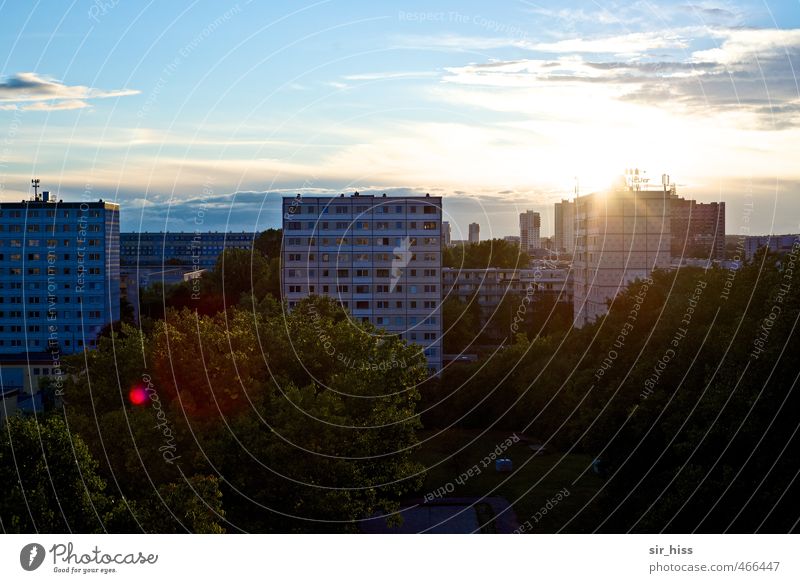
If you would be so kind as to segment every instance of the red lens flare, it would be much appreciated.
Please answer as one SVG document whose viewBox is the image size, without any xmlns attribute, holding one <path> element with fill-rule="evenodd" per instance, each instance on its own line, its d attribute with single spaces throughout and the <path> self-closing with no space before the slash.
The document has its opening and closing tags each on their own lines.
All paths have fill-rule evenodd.
<svg viewBox="0 0 800 583">
<path fill-rule="evenodd" d="M 129 399 L 132 404 L 139 406 L 143 405 L 147 399 L 147 394 L 145 390 L 141 387 L 135 387 L 130 390 L 129 395 Z"/>
</svg>

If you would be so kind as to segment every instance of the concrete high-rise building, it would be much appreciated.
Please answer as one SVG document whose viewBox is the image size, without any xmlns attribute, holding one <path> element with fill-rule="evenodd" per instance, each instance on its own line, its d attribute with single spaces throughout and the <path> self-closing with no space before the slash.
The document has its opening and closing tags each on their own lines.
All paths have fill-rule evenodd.
<svg viewBox="0 0 800 583">
<path fill-rule="evenodd" d="M 302 299 L 313 294 L 333 297 L 357 319 L 373 324 L 387 334 L 394 335 L 421 346 L 433 372 L 441 368 L 442 325 L 441 305 L 442 197 L 385 197 L 364 196 L 357 193 L 349 197 L 292 197 L 283 199 L 283 240 L 282 289 L 290 310 Z"/>
<path fill-rule="evenodd" d="M 725 260 L 725 202 L 698 203 L 694 200 L 689 200 L 673 195 L 671 202 L 671 228 L 672 240 L 671 253 L 673 257 L 701 257 L 709 259 Z"/>
<path fill-rule="evenodd" d="M 451 244 L 451 224 L 447 221 L 442 221 L 442 239 L 444 247 L 449 247 Z"/>
<path fill-rule="evenodd" d="M 469 243 L 480 243 L 480 225 L 477 223 L 469 223 L 468 237 Z"/>
<path fill-rule="evenodd" d="M 561 252 L 571 255 L 574 251 L 575 247 L 575 202 L 564 199 L 560 202 L 554 204 L 554 251 Z"/>
<path fill-rule="evenodd" d="M 45 192 L 32 200 L 0 203 L 0 354 L 40 353 L 67 354 L 95 346 L 97 337 L 102 328 L 120 318 L 119 205 L 101 200 L 90 202 L 58 202 Z"/>
<path fill-rule="evenodd" d="M 626 176 L 627 182 L 607 192 L 600 192 L 576 198 L 576 247 L 573 261 L 574 277 L 574 304 L 575 324 L 579 327 L 591 322 L 608 311 L 607 303 L 635 279 L 647 279 L 654 269 L 670 269 L 671 227 L 670 205 L 673 193 L 665 188 L 651 188 L 637 172 Z"/>
<path fill-rule="evenodd" d="M 541 218 L 539 213 L 529 210 L 519 215 L 520 227 L 520 250 L 527 253 L 541 248 L 540 230 L 541 228 Z"/>
</svg>

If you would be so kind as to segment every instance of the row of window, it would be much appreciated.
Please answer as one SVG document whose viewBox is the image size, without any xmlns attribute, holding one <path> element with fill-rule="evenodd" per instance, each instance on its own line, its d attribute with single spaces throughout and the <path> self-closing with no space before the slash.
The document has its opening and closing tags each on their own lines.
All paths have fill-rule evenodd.
<svg viewBox="0 0 800 583">
<path fill-rule="evenodd" d="M 13 267 L 11 268 L 0 268 L 0 276 L 7 275 L 16 275 L 20 276 L 24 274 L 36 276 L 39 275 L 57 275 L 59 270 L 53 269 L 34 267 L 24 269 L 20 267 Z M 84 268 L 83 273 L 90 275 L 101 275 L 102 269 L 97 267 Z M 72 273 L 72 268 L 62 268 L 60 271 L 62 275 L 68 275 Z M 81 269 L 77 268 L 75 273 L 81 273 Z"/>
<path fill-rule="evenodd" d="M 72 283 L 60 283 L 28 282 L 24 287 L 29 290 L 37 290 L 44 289 L 45 287 L 49 288 L 50 285 L 59 286 L 63 289 L 66 290 L 72 289 Z M 4 282 L 0 281 L 0 289 L 23 289 L 23 285 L 22 282 Z M 89 282 L 85 284 L 86 288 L 91 290 L 102 289 L 103 285 L 99 282 Z"/>
<path fill-rule="evenodd" d="M 74 311 L 54 311 L 48 312 L 28 311 L 28 318 L 41 318 L 43 314 L 56 319 L 60 318 L 69 319 L 75 318 L 79 319 L 84 317 L 84 312 L 81 310 L 76 310 Z M 22 311 L 10 311 L 8 312 L 0 311 L 0 319 L 4 319 L 6 313 L 9 319 L 18 319 L 22 318 Z M 90 310 L 85 313 L 85 317 L 92 319 L 97 319 L 101 318 L 101 311 L 97 310 Z M 30 314 L 36 314 L 35 316 Z"/>
<path fill-rule="evenodd" d="M 172 247 L 146 247 L 125 245 L 120 247 L 120 254 L 125 255 L 140 255 L 144 256 L 151 255 L 166 255 L 170 257 L 177 255 L 182 255 L 191 256 L 198 253 L 198 251 L 218 254 L 226 249 L 238 249 L 251 250 L 251 245 L 229 245 L 225 246 L 207 245 Z"/>
<path fill-rule="evenodd" d="M 0 347 L 4 347 L 8 346 L 13 347 L 23 347 L 23 340 L 19 339 L 0 339 Z M 38 348 L 49 344 L 50 343 L 37 339 L 28 339 L 27 344 L 27 348 Z M 79 347 L 88 346 L 93 347 L 97 345 L 97 341 L 94 339 L 88 340 L 85 345 L 83 339 L 77 339 L 75 344 Z M 64 346 L 69 347 L 73 343 L 68 338 L 63 341 Z"/>
<path fill-rule="evenodd" d="M 320 270 L 320 277 L 325 278 L 334 276 L 337 278 L 349 278 L 352 272 L 353 278 L 368 278 L 372 275 L 377 278 L 403 277 L 416 277 L 420 275 L 423 277 L 438 277 L 438 269 L 420 269 L 413 268 L 409 269 L 403 268 L 402 270 L 385 268 L 369 269 L 352 269 L 341 268 L 336 270 L 324 269 Z M 297 269 L 287 269 L 287 276 L 288 278 L 304 277 L 303 270 Z M 312 278 L 316 277 L 316 270 L 310 269 L 307 277 Z"/>
<path fill-rule="evenodd" d="M 351 293 L 351 286 L 355 294 L 364 294 L 371 293 L 368 285 L 358 285 L 352 286 L 345 284 L 337 285 L 320 285 L 321 293 L 325 294 L 332 293 L 332 290 L 339 294 L 346 293 Z M 433 284 L 428 285 L 408 285 L 407 293 L 411 294 L 424 293 L 437 293 L 438 286 Z M 404 293 L 404 284 L 390 285 L 378 284 L 374 286 L 375 293 Z M 289 285 L 288 288 L 289 293 L 304 293 L 305 286 L 299 285 Z M 308 285 L 308 294 L 317 293 L 317 285 Z"/>
<path fill-rule="evenodd" d="M 323 214 L 334 214 L 338 215 L 347 214 L 354 212 L 358 214 L 370 213 L 381 214 L 403 214 L 405 205 L 381 204 L 372 206 L 360 205 L 355 206 L 338 204 L 326 205 L 319 207 L 300 203 L 300 207 L 294 206 L 298 204 L 293 200 L 287 202 L 286 214 L 290 217 L 296 214 L 316 214 L 320 212 Z M 406 207 L 409 214 L 437 214 L 439 207 L 432 205 L 423 205 L 411 204 Z M 303 208 L 302 212 L 296 209 L 299 208 Z"/>
<path fill-rule="evenodd" d="M 70 319 L 74 317 L 79 319 L 83 317 L 82 311 L 78 310 L 73 317 L 73 312 L 58 312 L 56 315 L 68 319 Z M 18 326 L 13 325 L 9 326 L 0 326 L 0 332 L 22 332 L 22 329 Z M 86 317 L 95 320 L 99 318 L 99 311 L 93 310 L 88 312 Z M 71 332 L 73 327 L 69 324 L 62 324 L 61 329 L 65 332 Z M 75 326 L 76 331 L 80 329 L 80 326 Z M 15 312 L 9 312 L 9 314 L 14 314 Z M 18 314 L 22 314 L 22 312 L 16 312 Z"/>
<path fill-rule="evenodd" d="M 92 224 L 84 225 L 82 229 L 80 225 L 68 224 L 55 225 L 53 224 L 44 224 L 30 223 L 26 225 L 18 224 L 0 224 L 0 232 L 26 232 L 30 233 L 35 232 L 47 232 L 52 233 L 59 232 L 77 232 L 83 230 L 89 232 L 100 232 L 104 229 L 102 224 Z"/>
<path fill-rule="evenodd" d="M 39 247 L 43 245 L 42 239 L 27 239 L 22 240 L 16 239 L 4 239 L 0 238 L 0 247 L 6 246 L 14 248 L 20 248 L 24 246 L 31 247 Z M 49 248 L 53 249 L 59 247 L 68 247 L 72 245 L 71 239 L 64 240 L 48 239 L 43 243 Z M 98 239 L 89 239 L 83 242 L 90 247 L 102 247 L 102 241 Z"/>
<path fill-rule="evenodd" d="M 52 255 L 37 253 L 28 253 L 26 259 L 28 261 L 59 260 L 58 255 L 53 253 Z M 23 261 L 23 254 L 19 253 L 4 254 L 0 252 L 0 261 Z M 84 260 L 95 261 L 102 260 L 102 255 L 99 253 L 88 253 L 83 256 Z M 68 261 L 72 260 L 72 254 L 61 254 L 61 260 Z"/>
<path fill-rule="evenodd" d="M 85 302 L 83 296 L 77 295 L 75 297 L 75 303 L 80 304 L 87 303 L 91 304 L 102 303 L 103 298 L 100 296 L 87 296 Z M 8 297 L 0 295 L 0 304 L 23 304 L 23 296 L 8 296 Z M 28 296 L 26 304 L 48 304 L 48 297 L 43 298 L 38 296 Z M 74 296 L 68 296 L 61 298 L 60 303 L 71 303 L 71 298 Z M 51 297 L 50 299 L 54 299 L 54 303 L 59 303 L 58 298 Z M 0 318 L 2 314 L 0 310 Z"/>
<path fill-rule="evenodd" d="M 59 212 L 53 209 L 42 211 L 34 209 L 26 209 L 26 211 L 18 210 L 0 210 L 0 217 L 17 218 L 23 218 L 24 216 L 36 218 L 42 216 L 49 218 L 53 218 L 60 217 L 60 218 L 81 217 L 97 218 L 101 217 L 101 210 L 78 211 L 62 210 Z"/>
<path fill-rule="evenodd" d="M 372 261 L 379 262 L 402 261 L 403 266 L 419 260 L 418 255 L 414 253 L 409 257 L 393 254 L 373 254 Z M 350 254 L 337 254 L 321 253 L 318 260 L 323 263 L 336 262 L 340 264 L 349 264 L 350 260 Z M 289 253 L 287 256 L 287 262 L 307 262 L 312 263 L 317 261 L 317 254 L 311 253 L 307 255 L 299 253 Z M 370 254 L 353 254 L 352 258 L 354 263 L 370 263 Z M 429 262 L 437 262 L 439 258 L 437 253 L 426 253 L 422 254 L 422 261 Z"/>
</svg>

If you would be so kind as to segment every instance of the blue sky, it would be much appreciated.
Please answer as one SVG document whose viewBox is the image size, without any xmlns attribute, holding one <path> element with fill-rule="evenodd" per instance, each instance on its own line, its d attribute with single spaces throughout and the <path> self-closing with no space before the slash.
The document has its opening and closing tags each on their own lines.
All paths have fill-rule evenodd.
<svg viewBox="0 0 800 583">
<path fill-rule="evenodd" d="M 668 172 L 684 195 L 728 202 L 728 232 L 737 233 L 749 198 L 755 202 L 751 228 L 758 232 L 800 232 L 800 96 L 795 71 L 800 69 L 800 1 L 570 2 L 400 2 L 391 7 L 378 2 L 130 2 L 123 0 L 81 1 L 58 3 L 0 3 L 0 200 L 26 197 L 32 175 L 65 199 L 87 195 L 121 202 L 125 230 L 254 229 L 277 225 L 279 195 L 297 192 L 428 192 L 445 195 L 445 208 L 457 229 L 478 220 L 484 236 L 514 234 L 517 213 L 528 208 L 542 212 L 547 234 L 554 201 L 572 194 L 577 175 L 583 191 L 602 187 L 627 166 L 646 168 L 655 179 Z"/>
</svg>

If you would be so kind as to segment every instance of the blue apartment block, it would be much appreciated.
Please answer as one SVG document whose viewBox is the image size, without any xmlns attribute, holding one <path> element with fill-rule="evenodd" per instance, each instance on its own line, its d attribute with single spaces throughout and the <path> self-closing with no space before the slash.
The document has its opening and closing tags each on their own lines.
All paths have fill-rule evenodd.
<svg viewBox="0 0 800 583">
<path fill-rule="evenodd" d="M 67 202 L 52 200 L 46 192 L 32 200 L 0 203 L 0 354 L 43 353 L 69 354 L 96 346 L 98 333 L 109 323 L 120 320 L 119 205 L 103 201 Z"/>
</svg>

